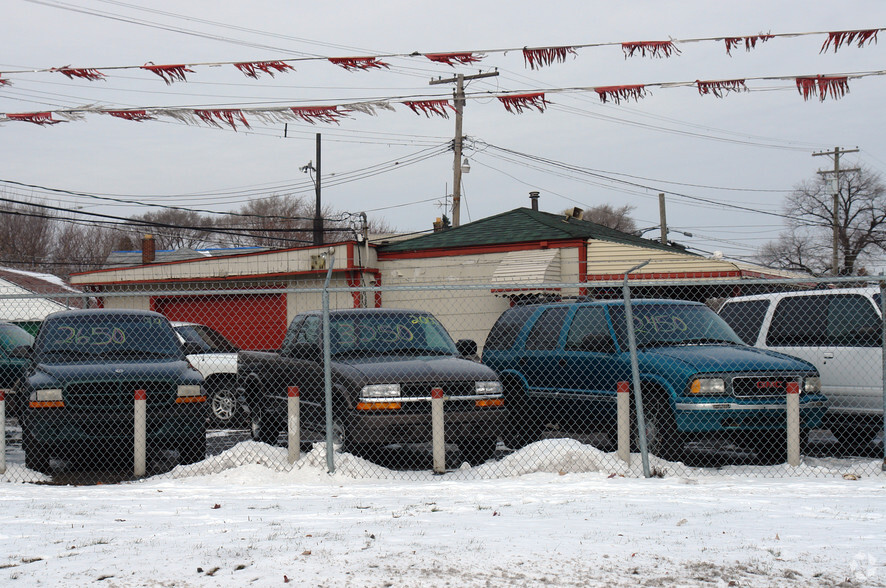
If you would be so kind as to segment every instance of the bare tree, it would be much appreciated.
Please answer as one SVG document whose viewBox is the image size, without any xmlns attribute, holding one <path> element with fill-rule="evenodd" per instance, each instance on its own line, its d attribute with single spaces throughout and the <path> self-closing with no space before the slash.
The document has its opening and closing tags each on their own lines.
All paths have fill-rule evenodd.
<svg viewBox="0 0 886 588">
<path fill-rule="evenodd" d="M 620 231 L 627 233 L 632 233 L 636 231 L 636 224 L 630 215 L 636 207 L 628 204 L 618 207 L 608 204 L 604 204 L 591 208 L 583 213 L 583 220 L 592 222 Z"/>
<path fill-rule="evenodd" d="M 0 208 L 0 256 L 20 269 L 31 270 L 40 270 L 44 261 L 52 250 L 54 245 L 54 232 L 56 228 L 55 215 L 51 210 L 41 207 L 35 202 L 24 202 L 20 203 L 4 203 Z"/>
<path fill-rule="evenodd" d="M 143 234 L 148 233 L 154 235 L 157 249 L 168 249 L 197 248 L 205 246 L 210 237 L 210 230 L 213 224 L 211 219 L 197 212 L 177 209 L 164 209 L 162 210 L 149 212 L 133 217 L 134 222 L 132 231 L 136 237 L 136 242 L 140 242 Z"/>
<path fill-rule="evenodd" d="M 817 275 L 834 273 L 832 257 L 834 228 L 834 207 L 832 182 L 829 178 L 819 177 L 800 184 L 786 200 L 784 208 L 787 218 L 786 229 L 777 240 L 764 245 L 757 256 L 759 261 L 769 266 L 804 271 Z M 838 274 L 843 275 L 860 275 L 864 270 L 862 263 L 876 251 L 886 251 L 886 188 L 880 175 L 866 167 L 842 175 L 837 195 L 837 216 Z"/>
<path fill-rule="evenodd" d="M 52 255 L 44 271 L 60 276 L 67 277 L 72 273 L 97 269 L 104 263 L 111 252 L 116 249 L 120 238 L 120 232 L 114 228 L 97 225 L 85 225 L 81 223 L 65 222 L 59 219 Z"/>
</svg>

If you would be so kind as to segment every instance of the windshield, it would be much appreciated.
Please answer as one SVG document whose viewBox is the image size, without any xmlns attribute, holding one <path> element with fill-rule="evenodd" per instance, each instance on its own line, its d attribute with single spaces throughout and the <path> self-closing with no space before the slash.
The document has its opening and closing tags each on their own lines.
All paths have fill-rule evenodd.
<svg viewBox="0 0 886 588">
<path fill-rule="evenodd" d="M 28 346 L 33 344 L 34 338 L 23 329 L 15 325 L 9 324 L 0 324 L 0 346 L 7 350 L 10 350 L 20 346 Z"/>
<path fill-rule="evenodd" d="M 743 344 L 726 322 L 708 307 L 699 305 L 667 304 L 639 304 L 635 303 L 632 307 L 636 340 L 638 348 L 642 347 L 687 344 Z M 609 310 L 621 349 L 625 350 L 629 349 L 624 306 L 610 306 Z"/>
<path fill-rule="evenodd" d="M 179 342 L 167 320 L 156 316 L 100 313 L 90 315 L 68 316 L 48 319 L 43 323 L 35 343 L 35 355 L 42 361 L 50 362 L 57 361 L 61 362 L 106 357 L 134 359 L 181 359 L 182 355 Z"/>
<path fill-rule="evenodd" d="M 234 353 L 238 351 L 238 348 L 228 341 L 222 334 L 207 326 L 201 325 L 182 325 L 174 328 L 184 340 L 199 345 L 204 353 Z"/>
<path fill-rule="evenodd" d="M 371 314 L 347 314 L 330 317 L 331 353 L 337 355 L 362 355 L 385 353 L 434 354 L 455 355 L 456 351 L 455 345 L 442 325 L 431 315 L 423 313 L 375 313 Z"/>
</svg>

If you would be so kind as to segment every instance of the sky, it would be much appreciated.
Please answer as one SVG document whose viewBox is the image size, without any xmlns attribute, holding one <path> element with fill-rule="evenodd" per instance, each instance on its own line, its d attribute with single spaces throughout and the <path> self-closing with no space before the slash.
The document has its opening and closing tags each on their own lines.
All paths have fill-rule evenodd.
<svg viewBox="0 0 886 588">
<path fill-rule="evenodd" d="M 67 486 L 2 483 L 3 524 L 0 530 L 0 583 L 9 586 L 245 586 L 658 586 L 886 586 L 886 551 L 883 540 L 885 486 L 883 475 L 853 475 L 853 469 L 878 472 L 877 462 L 831 464 L 821 459 L 790 472 L 788 466 L 768 466 L 738 475 L 727 468 L 715 476 L 694 474 L 639 479 L 637 469 L 618 468 L 611 456 L 573 440 L 547 440 L 526 447 L 497 462 L 437 477 L 403 480 L 377 467 L 375 479 L 358 476 L 371 465 L 347 454 L 337 456 L 336 474 L 328 474 L 320 443 L 291 468 L 274 466 L 285 461 L 286 449 L 247 441 L 208 461 L 177 468 L 172 476 L 119 485 Z"/>
<path fill-rule="evenodd" d="M 164 205 L 215 213 L 235 210 L 252 198 L 291 193 L 314 202 L 314 184 L 301 167 L 315 161 L 316 133 L 321 133 L 323 205 L 339 213 L 366 214 L 403 232 L 426 231 L 444 212 L 452 184 L 454 118 L 415 114 L 404 101 L 451 98 L 452 84 L 429 84 L 430 79 L 496 71 L 500 75 L 468 82 L 464 116 L 465 154 L 472 169 L 463 177 L 461 223 L 529 205 L 528 192 L 541 192 L 540 209 L 557 213 L 573 207 L 631 206 L 639 228 L 659 226 L 659 193 L 665 193 L 671 238 L 698 253 L 746 260 L 785 228 L 784 198 L 797 185 L 834 166 L 831 158 L 812 153 L 855 148 L 842 165 L 886 172 L 881 106 L 886 76 L 850 77 L 844 97 L 803 100 L 794 77 L 883 72 L 885 43 L 845 46 L 820 53 L 828 32 L 886 27 L 886 4 L 878 0 L 779 2 L 756 0 L 727 3 L 687 0 L 676 5 L 649 0 L 625 3 L 569 0 L 554 3 L 453 1 L 440 4 L 422 1 L 281 3 L 264 0 L 248 3 L 158 0 L 145 9 L 124 0 L 7 0 L 0 30 L 5 45 L 0 67 L 0 114 L 81 109 L 257 109 L 381 102 L 374 116 L 355 111 L 338 123 L 274 122 L 247 116 L 251 128 L 186 124 L 167 116 L 139 123 L 92 112 L 75 121 L 45 126 L 10 120 L 0 123 L 0 189 L 12 200 L 36 199 L 79 219 L 140 214 Z M 674 40 L 680 53 L 667 58 L 626 57 L 621 42 Z M 536 69 L 525 67 L 522 47 L 579 47 L 563 61 Z M 543 111 L 507 112 L 497 95 L 542 91 L 549 103 Z M 231 63 L 288 60 L 295 70 L 254 80 L 242 74 Z M 750 91 L 715 97 L 678 82 L 744 79 Z M 602 103 L 593 88 L 645 84 L 648 94 L 639 100 Z M 389 67 L 349 72 L 324 58 L 381 55 Z M 454 68 L 409 54 L 469 52 L 483 60 Z M 138 65 L 189 64 L 188 80 L 169 83 Z M 762 35 L 777 35 L 747 52 L 742 45 L 728 54 L 721 38 Z M 49 68 L 96 68 L 107 76 L 101 80 L 70 79 Z"/>
</svg>

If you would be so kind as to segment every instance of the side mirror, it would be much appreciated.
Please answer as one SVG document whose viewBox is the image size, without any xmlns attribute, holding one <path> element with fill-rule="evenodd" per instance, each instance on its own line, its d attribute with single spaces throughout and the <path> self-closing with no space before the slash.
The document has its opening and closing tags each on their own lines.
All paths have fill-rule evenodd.
<svg viewBox="0 0 886 588">
<path fill-rule="evenodd" d="M 323 361 L 323 351 L 321 345 L 310 343 L 294 343 L 289 350 L 289 355 L 294 358 L 315 362 L 319 363 Z"/>
<path fill-rule="evenodd" d="M 456 347 L 457 351 L 461 356 L 469 359 L 473 359 L 477 358 L 478 345 L 474 340 L 466 339 L 461 339 L 456 342 Z"/>
<path fill-rule="evenodd" d="M 32 354 L 32 347 L 28 345 L 23 345 L 14 348 L 9 352 L 9 356 L 13 358 L 22 359 L 30 359 Z"/>
</svg>

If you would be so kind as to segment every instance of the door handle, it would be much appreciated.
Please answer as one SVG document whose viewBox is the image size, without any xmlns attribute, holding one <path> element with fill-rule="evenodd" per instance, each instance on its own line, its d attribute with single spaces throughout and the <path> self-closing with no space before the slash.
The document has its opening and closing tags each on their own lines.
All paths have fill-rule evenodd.
<svg viewBox="0 0 886 588">
<path fill-rule="evenodd" d="M 834 353 L 832 352 L 824 352 L 824 353 L 823 357 L 826 359 L 833 359 L 834 357 Z"/>
</svg>

